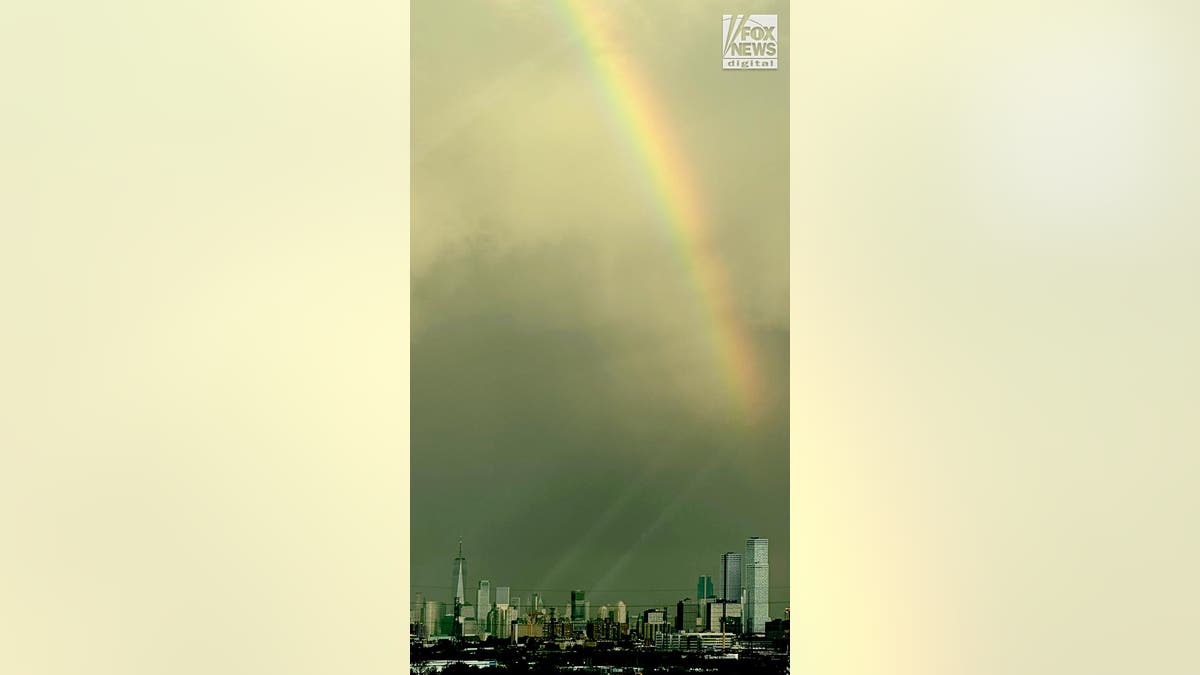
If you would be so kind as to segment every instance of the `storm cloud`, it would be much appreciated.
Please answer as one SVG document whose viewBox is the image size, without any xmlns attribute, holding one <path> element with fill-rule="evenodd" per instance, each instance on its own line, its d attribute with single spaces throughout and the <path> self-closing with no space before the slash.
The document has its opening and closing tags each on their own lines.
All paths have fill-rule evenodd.
<svg viewBox="0 0 1200 675">
<path fill-rule="evenodd" d="M 606 19 L 621 27 L 609 48 L 638 64 L 688 161 L 688 170 L 762 378 L 764 415 L 750 424 L 735 406 L 711 320 L 636 152 L 563 19 L 550 4 L 454 3 L 453 7 L 416 2 L 413 11 L 413 117 L 411 545 L 413 590 L 448 601 L 452 557 L 462 536 L 470 586 L 482 577 L 561 606 L 570 587 L 590 590 L 593 606 L 621 598 L 631 605 L 668 603 L 694 593 L 697 574 L 716 574 L 721 552 L 742 550 L 749 535 L 771 539 L 772 614 L 782 614 L 788 586 L 788 134 L 786 62 L 779 71 L 722 72 L 718 63 L 721 7 L 705 3 L 613 3 Z M 771 6 L 783 26 L 787 8 Z M 451 26 L 456 29 L 421 31 L 420 26 Z"/>
</svg>

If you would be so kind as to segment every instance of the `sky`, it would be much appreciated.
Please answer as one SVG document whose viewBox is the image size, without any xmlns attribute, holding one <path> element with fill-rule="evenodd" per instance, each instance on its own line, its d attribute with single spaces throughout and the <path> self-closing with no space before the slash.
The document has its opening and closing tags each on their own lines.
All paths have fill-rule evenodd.
<svg viewBox="0 0 1200 675">
<path fill-rule="evenodd" d="M 781 616 L 788 599 L 788 59 L 776 71 L 726 72 L 719 66 L 722 5 L 696 2 L 591 3 L 584 22 L 573 21 L 562 2 L 417 2 L 412 8 L 411 544 L 413 590 L 447 602 L 451 596 L 451 562 L 461 535 L 471 588 L 481 577 L 525 595 L 540 590 L 549 604 L 564 605 L 571 588 L 588 590 L 594 609 L 604 602 L 659 605 L 694 596 L 699 574 L 718 575 L 721 553 L 742 551 L 751 535 L 770 539 L 771 614 Z M 722 278 L 729 297 L 729 324 L 737 326 L 757 380 L 751 398 L 731 379 L 709 306 L 712 289 L 695 280 L 693 255 L 676 238 L 637 142 L 592 68 L 598 58 L 622 64 L 640 77 L 648 93 L 638 103 L 659 111 L 654 141 L 674 144 L 677 162 L 667 180 L 690 188 L 686 201 L 708 234 L 710 257 L 699 272 Z M 786 27 L 784 3 L 749 3 L 741 11 L 777 13 Z"/>
</svg>

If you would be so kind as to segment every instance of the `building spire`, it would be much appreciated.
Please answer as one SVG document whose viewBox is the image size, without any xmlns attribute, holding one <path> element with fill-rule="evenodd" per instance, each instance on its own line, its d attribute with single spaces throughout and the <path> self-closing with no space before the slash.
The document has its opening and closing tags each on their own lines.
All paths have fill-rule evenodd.
<svg viewBox="0 0 1200 675">
<path fill-rule="evenodd" d="M 458 609 L 465 603 L 465 587 L 466 561 L 462 553 L 462 539 L 460 535 L 458 554 L 453 563 L 453 574 L 454 600 L 456 609 L 455 616 L 459 616 Z"/>
</svg>

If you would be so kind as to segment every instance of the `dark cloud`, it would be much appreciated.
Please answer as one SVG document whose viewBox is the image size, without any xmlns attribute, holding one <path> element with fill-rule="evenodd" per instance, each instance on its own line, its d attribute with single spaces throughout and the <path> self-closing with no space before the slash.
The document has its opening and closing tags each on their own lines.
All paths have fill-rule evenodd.
<svg viewBox="0 0 1200 675">
<path fill-rule="evenodd" d="M 464 537 L 471 585 L 480 577 L 527 592 L 541 589 L 552 604 L 562 604 L 570 587 L 592 590 L 595 602 L 661 603 L 692 595 L 697 574 L 716 574 L 720 553 L 742 549 L 749 535 L 771 538 L 772 601 L 786 601 L 788 543 L 786 78 L 757 79 L 759 104 L 742 113 L 719 85 L 707 91 L 673 83 L 662 92 L 679 125 L 717 242 L 765 384 L 768 413 L 753 426 L 740 418 L 715 347 L 710 319 L 636 161 L 597 102 L 593 85 L 547 21 L 541 50 L 563 55 L 546 66 L 502 49 L 512 68 L 506 71 L 488 57 L 487 33 L 469 29 L 479 42 L 458 44 L 436 62 L 414 32 L 414 72 L 439 65 L 442 78 L 413 78 L 414 149 L 435 138 L 414 163 L 412 333 L 412 580 L 415 588 L 446 600 L 456 539 Z M 712 46 L 699 40 L 680 49 L 704 54 L 706 79 L 720 73 Z M 507 18 L 535 34 L 545 15 L 527 12 Z M 678 54 L 649 75 L 663 78 L 688 60 Z M 472 91 L 498 91 L 487 106 L 470 98 Z M 451 89 L 444 81 L 461 72 L 468 87 Z M 764 133 L 745 136 L 748 125 Z"/>
</svg>

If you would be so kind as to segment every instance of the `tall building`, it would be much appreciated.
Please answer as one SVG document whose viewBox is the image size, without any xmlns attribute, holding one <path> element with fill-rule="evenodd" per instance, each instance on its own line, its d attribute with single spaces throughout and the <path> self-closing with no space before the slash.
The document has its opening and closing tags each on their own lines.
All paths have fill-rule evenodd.
<svg viewBox="0 0 1200 675">
<path fill-rule="evenodd" d="M 490 580 L 479 580 L 476 596 L 476 616 L 481 622 L 485 622 L 491 608 L 490 585 Z"/>
<path fill-rule="evenodd" d="M 505 639 L 509 639 L 512 634 L 512 625 L 518 618 L 516 610 L 506 606 L 502 608 L 498 605 L 493 611 L 495 634 L 498 638 Z"/>
<path fill-rule="evenodd" d="M 510 599 L 511 591 L 510 587 L 497 587 L 496 592 L 496 606 L 504 606 L 506 609 L 510 604 Z"/>
<path fill-rule="evenodd" d="M 710 616 L 709 605 L 720 602 L 718 598 L 712 596 L 701 601 L 698 606 L 698 623 L 702 631 L 711 630 L 708 618 Z"/>
<path fill-rule="evenodd" d="M 676 606 L 676 613 L 674 619 L 675 630 L 681 632 L 694 632 L 698 630 L 698 605 L 680 600 Z"/>
<path fill-rule="evenodd" d="M 746 632 L 760 634 L 765 632 L 769 614 L 769 579 L 768 540 L 760 537 L 752 537 L 747 540 L 744 563 L 745 569 L 743 578 L 745 586 L 745 611 L 744 628 Z"/>
<path fill-rule="evenodd" d="M 431 637 L 439 634 L 440 623 L 442 614 L 441 609 L 441 603 L 435 600 L 426 600 L 422 620 L 422 637 Z"/>
<path fill-rule="evenodd" d="M 455 615 L 458 616 L 458 609 L 465 601 L 465 589 L 466 561 L 462 553 L 462 541 L 460 537 L 459 543 L 458 556 L 454 559 L 453 568 L 453 586 L 455 590 L 454 600 L 455 608 Z"/>
<path fill-rule="evenodd" d="M 532 601 L 531 610 L 534 614 L 540 612 L 543 608 L 543 602 L 540 593 L 532 593 Z"/>
<path fill-rule="evenodd" d="M 618 601 L 616 607 L 616 622 L 619 624 L 627 624 L 627 611 L 626 604 L 622 601 Z"/>
<path fill-rule="evenodd" d="M 455 628 L 457 636 L 463 637 L 478 634 L 478 621 L 474 605 L 469 602 L 461 604 L 459 617 L 457 617 Z"/>
<path fill-rule="evenodd" d="M 695 597 L 695 615 L 699 617 L 698 624 L 703 625 L 703 619 L 707 602 L 712 598 L 715 598 L 712 575 L 700 575 L 698 578 L 697 589 L 697 593 Z"/>
<path fill-rule="evenodd" d="M 718 600 L 707 605 L 708 616 L 704 618 L 708 631 L 731 633 L 742 633 L 742 605 L 737 602 L 726 602 Z"/>
<path fill-rule="evenodd" d="M 724 626 L 728 628 L 725 620 L 728 615 L 727 611 L 733 604 L 741 608 L 743 562 L 741 554 L 734 552 L 728 552 L 722 555 L 721 561 L 720 602 L 716 605 L 710 606 L 710 610 L 720 609 L 720 618 L 715 617 L 709 618 L 709 625 Z"/>
<path fill-rule="evenodd" d="M 410 611 L 410 623 L 421 624 L 424 608 L 424 598 L 423 593 L 417 592 L 415 595 L 415 600 Z"/>
<path fill-rule="evenodd" d="M 587 612 L 585 606 L 585 592 L 581 590 L 572 590 L 570 594 L 570 616 L 572 621 L 586 621 L 587 617 Z"/>
<path fill-rule="evenodd" d="M 661 609 L 653 608 L 645 611 L 642 616 L 641 633 L 643 640 L 650 644 L 654 644 L 658 636 L 666 631 L 666 613 Z"/>
<path fill-rule="evenodd" d="M 721 562 L 721 591 L 719 595 L 720 599 L 727 602 L 740 602 L 742 589 L 742 572 L 743 562 L 741 553 L 729 552 L 722 555 Z"/>
</svg>

